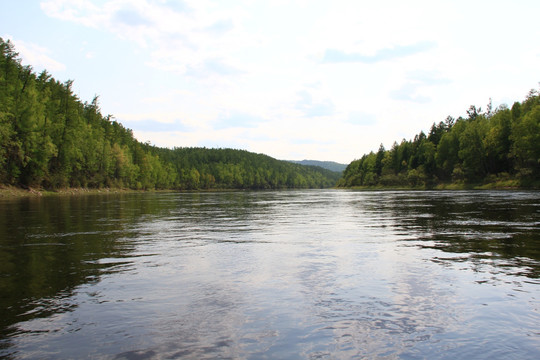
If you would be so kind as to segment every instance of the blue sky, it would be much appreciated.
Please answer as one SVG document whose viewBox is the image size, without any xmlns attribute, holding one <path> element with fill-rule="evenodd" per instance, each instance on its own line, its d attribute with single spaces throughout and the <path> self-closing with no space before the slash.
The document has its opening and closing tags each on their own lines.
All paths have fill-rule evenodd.
<svg viewBox="0 0 540 360">
<path fill-rule="evenodd" d="M 37 72 L 46 69 L 59 81 L 74 80 L 73 90 L 84 101 L 91 101 L 98 94 L 103 115 L 110 114 L 133 131 L 138 140 L 166 147 L 198 146 L 239 148 L 283 159 L 306 159 L 331 160 L 346 163 L 378 148 L 381 143 L 388 148 L 396 141 L 413 138 L 420 130 L 428 131 L 432 123 L 444 120 L 448 115 L 463 116 L 470 105 L 485 107 L 491 97 L 494 106 L 522 101 L 531 88 L 538 89 L 540 78 L 540 28 L 538 24 L 540 2 L 536 1 L 307 1 L 118 0 L 62 0 L 24 1 L 0 0 L 0 36 L 13 42 L 24 63 L 32 65 Z"/>
</svg>

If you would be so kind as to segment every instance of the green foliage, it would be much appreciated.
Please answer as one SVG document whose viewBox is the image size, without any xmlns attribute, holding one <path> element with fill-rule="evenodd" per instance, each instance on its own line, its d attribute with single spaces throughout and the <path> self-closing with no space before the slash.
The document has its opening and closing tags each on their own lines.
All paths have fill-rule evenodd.
<svg viewBox="0 0 540 360">
<path fill-rule="evenodd" d="M 73 80 L 61 84 L 44 71 L 37 76 L 29 66 L 22 66 L 11 42 L 0 39 L 0 184 L 42 187 L 53 189 L 63 187 L 120 187 L 140 189 L 258 189 L 332 187 L 341 174 L 314 166 L 305 166 L 277 160 L 264 155 L 229 149 L 180 148 L 172 149 L 159 148 L 137 142 L 130 130 L 125 128 L 110 116 L 102 116 L 97 96 L 91 103 L 82 103 L 72 91 Z"/>
<path fill-rule="evenodd" d="M 537 91 L 531 90 L 523 103 L 515 102 L 510 110 L 505 104 L 493 110 L 490 101 L 484 114 L 480 108 L 472 105 L 467 111 L 468 119 L 448 117 L 444 122 L 433 124 L 427 137 L 422 131 L 411 141 L 403 140 L 399 145 L 395 143 L 389 151 L 381 145 L 377 153 L 372 152 L 350 163 L 338 183 L 340 187 L 365 186 L 415 187 L 428 188 L 446 183 L 463 184 L 493 184 L 482 186 L 487 188 L 491 186 L 538 186 L 540 175 L 540 97 Z"/>
<path fill-rule="evenodd" d="M 211 188 L 264 189 L 291 188 L 320 188 L 333 186 L 340 177 L 339 173 L 313 166 L 306 166 L 278 160 L 262 154 L 257 154 L 242 150 L 226 149 L 184 148 L 176 148 L 172 150 L 160 148 L 150 147 L 149 150 L 173 166 L 175 172 L 179 174 L 179 180 L 175 187 L 182 189 L 207 189 Z"/>
</svg>

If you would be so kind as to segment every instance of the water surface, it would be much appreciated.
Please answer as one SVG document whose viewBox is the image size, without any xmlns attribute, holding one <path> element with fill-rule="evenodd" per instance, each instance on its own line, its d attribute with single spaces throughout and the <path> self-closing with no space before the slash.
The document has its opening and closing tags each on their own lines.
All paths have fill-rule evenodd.
<svg viewBox="0 0 540 360">
<path fill-rule="evenodd" d="M 127 194 L 2 200 L 0 208 L 0 357 L 19 359 L 88 358 L 120 359 L 209 358 L 260 359 L 266 358 L 343 359 L 529 359 L 540 358 L 540 192 L 496 191 L 412 192 L 367 192 L 324 190 L 299 191 Z"/>
</svg>

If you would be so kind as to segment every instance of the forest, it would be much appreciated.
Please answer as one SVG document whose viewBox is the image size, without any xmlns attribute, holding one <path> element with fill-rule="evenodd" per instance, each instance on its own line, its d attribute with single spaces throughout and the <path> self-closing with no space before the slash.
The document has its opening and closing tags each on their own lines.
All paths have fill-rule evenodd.
<svg viewBox="0 0 540 360">
<path fill-rule="evenodd" d="M 485 112 L 473 105 L 468 109 L 466 118 L 460 117 L 456 119 L 450 116 L 437 124 L 433 123 L 427 135 L 422 131 L 411 140 L 402 140 L 398 145 L 396 141 L 388 151 L 382 144 L 376 152 L 371 152 L 350 163 L 338 183 L 337 187 L 454 188 L 540 188 L 540 93 L 536 90 L 531 90 L 524 101 L 514 103 L 510 109 L 506 104 L 493 109 L 490 101 Z"/>
<path fill-rule="evenodd" d="M 22 65 L 12 43 L 0 39 L 0 185 L 54 189 L 75 187 L 94 188 L 169 189 L 187 190 L 196 189 L 261 189 L 306 188 L 346 187 L 462 188 L 467 186 L 540 188 L 540 93 L 532 89 L 523 102 L 515 102 L 510 109 L 506 104 L 493 109 L 490 101 L 485 111 L 472 105 L 467 112 L 467 117 L 454 118 L 450 116 L 438 123 L 434 123 L 427 134 L 422 131 L 411 140 L 403 140 L 386 150 L 382 143 L 377 152 L 371 152 L 350 163 L 342 174 L 315 166 L 307 166 L 241 150 L 178 147 L 173 149 L 161 148 L 136 140 L 132 132 L 109 115 L 102 116 L 97 95 L 90 103 L 81 101 L 73 92 L 73 80 L 62 82 L 55 79 L 45 70 L 36 75 L 31 66 Z"/>
<path fill-rule="evenodd" d="M 137 141 L 132 132 L 109 115 L 102 116 L 97 96 L 90 103 L 82 102 L 73 92 L 73 80 L 61 82 L 53 78 L 46 70 L 36 75 L 31 66 L 22 65 L 12 43 L 0 39 L 0 184 L 28 188 L 56 189 L 73 187 L 96 188 L 163 189 L 268 189 L 291 188 L 321 188 L 334 186 L 342 174 L 318 167 L 300 165 L 241 150 L 194 148 L 161 148 Z"/>
</svg>

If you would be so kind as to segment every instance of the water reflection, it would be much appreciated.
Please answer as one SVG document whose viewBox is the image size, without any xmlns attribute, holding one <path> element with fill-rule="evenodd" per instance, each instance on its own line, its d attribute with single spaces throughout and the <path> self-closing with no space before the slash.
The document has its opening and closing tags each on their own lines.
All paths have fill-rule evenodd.
<svg viewBox="0 0 540 360">
<path fill-rule="evenodd" d="M 0 202 L 0 300 L 3 311 L 0 324 L 0 357 L 25 358 L 105 358 L 128 359 L 171 358 L 453 358 L 523 358 L 539 356 L 538 300 L 540 194 L 535 192 L 429 192 L 271 191 L 255 192 L 133 194 L 13 200 Z"/>
<path fill-rule="evenodd" d="M 143 213 L 150 213 L 156 209 L 153 202 L 144 201 L 142 197 L 118 196 L 107 196 L 88 196 L 45 198 L 29 198 L 3 201 L 0 206 L 0 294 L 0 305 L 3 310 L 0 320 L 0 329 L 3 339 L 15 330 L 9 325 L 38 317 L 48 317 L 56 313 L 72 310 L 77 304 L 69 301 L 78 285 L 97 282 L 104 270 L 113 271 L 119 264 L 114 266 L 104 263 L 104 259 L 128 256 L 135 246 L 129 240 L 135 233 L 125 230 L 128 224 L 135 221 Z"/>
<path fill-rule="evenodd" d="M 441 250 L 454 254 L 450 257 L 440 256 L 437 261 L 471 261 L 477 265 L 485 261 L 491 265 L 495 264 L 502 270 L 535 278 L 540 276 L 538 264 L 540 260 L 540 235 L 537 230 L 540 223 L 540 196 L 538 192 L 480 191 L 458 191 L 456 192 L 417 192 L 413 199 L 405 193 L 397 193 L 381 194 L 385 210 L 391 214 L 392 219 L 402 235 L 409 236 L 422 247 Z"/>
</svg>

